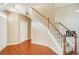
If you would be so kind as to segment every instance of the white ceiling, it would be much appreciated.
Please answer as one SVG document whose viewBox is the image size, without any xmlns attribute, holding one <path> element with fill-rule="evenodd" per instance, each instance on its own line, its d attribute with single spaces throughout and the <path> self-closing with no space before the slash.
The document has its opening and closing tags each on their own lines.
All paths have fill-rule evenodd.
<svg viewBox="0 0 79 59">
<path fill-rule="evenodd" d="M 15 9 L 17 9 L 17 11 L 25 14 L 25 12 L 29 10 L 29 7 L 38 7 L 38 6 L 46 3 L 10 3 L 6 4 L 4 3 L 0 3 L 0 11 L 5 9 L 9 9 L 9 7 L 14 6 Z M 73 3 L 55 3 L 55 7 L 59 7 L 66 6 L 71 4 Z"/>
<path fill-rule="evenodd" d="M 44 3 L 17 3 L 16 6 L 17 4 L 25 7 L 32 7 L 37 6 L 42 4 L 46 4 Z M 60 7 L 70 5 L 74 3 L 54 3 L 55 5 L 55 7 Z"/>
<path fill-rule="evenodd" d="M 15 3 L 11 4 L 10 2 L 9 6 L 12 5 L 16 5 L 17 9 L 19 5 L 22 9 L 26 9 L 30 7 L 33 7 L 41 5 L 42 3 Z M 73 3 L 55 3 L 55 7 L 60 7 L 72 4 Z M 3 3 L 0 3 L 0 9 L 4 9 L 8 6 L 4 6 L 8 4 Z M 43 3 L 43 4 L 44 4 L 45 3 Z"/>
<path fill-rule="evenodd" d="M 43 3 L 17 3 L 14 5 L 19 5 L 26 8 L 29 7 L 33 7 L 38 6 L 42 4 L 45 4 Z M 73 3 L 55 3 L 55 7 L 60 7 L 70 5 Z"/>
<path fill-rule="evenodd" d="M 0 3 L 0 11 L 5 10 L 7 7 L 8 9 L 8 4 L 6 3 Z"/>
<path fill-rule="evenodd" d="M 70 5 L 74 3 L 55 3 L 55 7 L 60 7 Z"/>
</svg>

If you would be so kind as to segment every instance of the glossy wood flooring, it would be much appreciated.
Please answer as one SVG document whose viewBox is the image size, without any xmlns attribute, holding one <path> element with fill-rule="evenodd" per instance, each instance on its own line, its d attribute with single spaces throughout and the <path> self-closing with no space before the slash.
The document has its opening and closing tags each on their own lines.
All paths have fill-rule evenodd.
<svg viewBox="0 0 79 59">
<path fill-rule="evenodd" d="M 0 52 L 0 55 L 56 55 L 56 53 L 48 47 L 46 46 L 39 45 L 37 44 L 32 44 L 34 43 L 30 44 L 29 42 L 25 41 L 25 42 L 20 43 L 22 44 L 15 45 L 11 45 L 7 46 L 4 50 Z"/>
</svg>

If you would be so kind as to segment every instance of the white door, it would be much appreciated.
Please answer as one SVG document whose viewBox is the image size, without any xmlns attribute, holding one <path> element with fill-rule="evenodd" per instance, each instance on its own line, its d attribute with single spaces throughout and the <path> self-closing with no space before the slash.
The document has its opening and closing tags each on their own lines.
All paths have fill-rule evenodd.
<svg viewBox="0 0 79 59">
<path fill-rule="evenodd" d="M 20 20 L 20 42 L 22 42 L 26 40 L 27 40 L 27 22 L 23 20 Z"/>
</svg>

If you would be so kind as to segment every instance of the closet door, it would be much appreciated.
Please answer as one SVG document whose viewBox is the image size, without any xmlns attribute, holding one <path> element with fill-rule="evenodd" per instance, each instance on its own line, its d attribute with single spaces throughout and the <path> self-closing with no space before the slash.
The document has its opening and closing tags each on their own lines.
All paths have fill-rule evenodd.
<svg viewBox="0 0 79 59">
<path fill-rule="evenodd" d="M 26 41 L 27 39 L 27 22 L 23 20 L 20 20 L 20 42 Z"/>
</svg>

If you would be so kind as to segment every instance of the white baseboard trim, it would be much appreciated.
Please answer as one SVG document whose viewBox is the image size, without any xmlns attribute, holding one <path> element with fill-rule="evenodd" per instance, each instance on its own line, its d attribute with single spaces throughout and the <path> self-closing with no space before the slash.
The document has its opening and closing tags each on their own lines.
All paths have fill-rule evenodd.
<svg viewBox="0 0 79 59">
<path fill-rule="evenodd" d="M 59 55 L 63 55 L 57 51 L 50 46 L 45 44 L 42 44 L 35 42 L 32 41 L 32 43 L 40 45 L 42 45 L 46 46 L 50 48 L 54 51 Z"/>
<path fill-rule="evenodd" d="M 19 44 L 25 41 L 26 41 L 28 40 L 24 40 L 19 42 L 13 43 L 6 44 L 9 45 L 14 45 Z"/>
<path fill-rule="evenodd" d="M 10 43 L 6 45 L 15 45 L 20 43 L 22 42 L 17 42 L 15 43 Z"/>
<path fill-rule="evenodd" d="M 0 52 L 1 51 L 8 46 L 6 44 L 4 47 L 0 48 Z"/>
<path fill-rule="evenodd" d="M 1 51 L 5 48 L 10 45 L 16 45 L 22 43 L 23 41 L 27 41 L 28 40 L 24 40 L 19 42 L 14 43 L 10 43 L 6 45 L 2 48 L 0 48 L 0 52 Z"/>
<path fill-rule="evenodd" d="M 47 46 L 50 48 L 54 51 L 59 55 L 63 55 L 57 51 L 50 46 Z"/>
</svg>

